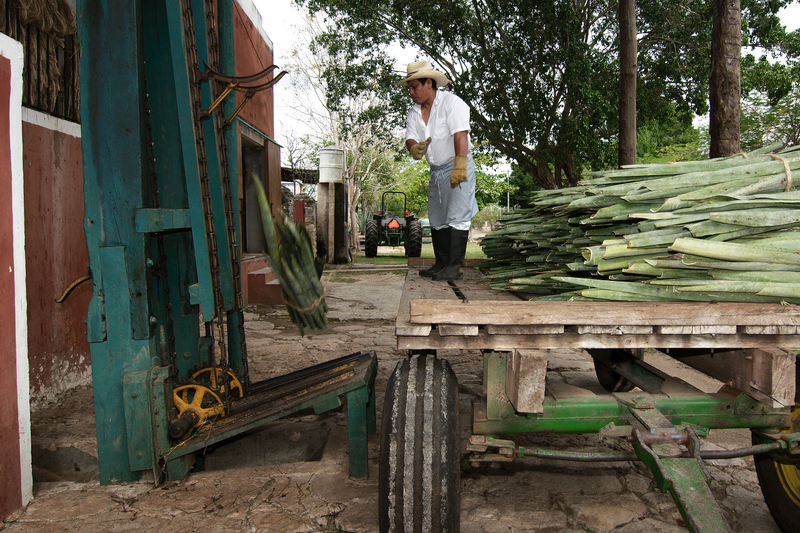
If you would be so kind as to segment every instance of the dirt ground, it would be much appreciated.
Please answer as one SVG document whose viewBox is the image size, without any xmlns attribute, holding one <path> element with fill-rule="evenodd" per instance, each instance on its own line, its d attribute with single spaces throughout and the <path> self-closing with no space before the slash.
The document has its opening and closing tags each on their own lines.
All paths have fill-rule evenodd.
<svg viewBox="0 0 800 533">
<path fill-rule="evenodd" d="M 103 486 L 98 485 L 94 413 L 91 386 L 74 390 L 33 413 L 35 497 L 29 506 L 0 524 L 1 532 L 105 531 L 220 532 L 377 532 L 377 492 L 379 437 L 369 438 L 369 479 L 356 481 L 347 477 L 348 453 L 345 408 L 322 415 L 303 413 L 268 425 L 249 454 L 239 456 L 220 446 L 205 458 L 206 469 L 158 487 L 146 482 Z M 650 471 L 639 463 L 572 463 L 533 459 L 503 467 L 467 469 L 461 475 L 461 531 L 466 532 L 686 532 L 685 525 L 671 497 L 658 491 Z M 391 370 L 407 354 L 395 349 L 394 325 L 406 270 L 341 269 L 327 286 L 329 328 L 301 336 L 281 306 L 252 306 L 246 312 L 246 332 L 252 381 L 258 381 L 358 351 L 375 351 L 379 361 L 376 389 L 379 428 L 385 387 Z M 707 462 L 711 489 L 733 531 L 752 533 L 778 532 L 761 494 L 751 458 Z M 463 438 L 470 434 L 471 400 L 481 392 L 483 365 L 481 352 L 455 349 L 437 354 L 449 360 L 459 380 Z M 590 356 L 581 350 L 548 351 L 548 370 L 556 379 L 600 393 Z M 632 449 L 625 440 L 602 441 L 595 435 L 517 436 L 519 445 L 584 452 Z M 646 361 L 706 391 L 715 392 L 721 384 L 663 355 L 649 354 Z M 750 445 L 748 430 L 712 431 L 702 449 L 730 449 Z"/>
</svg>

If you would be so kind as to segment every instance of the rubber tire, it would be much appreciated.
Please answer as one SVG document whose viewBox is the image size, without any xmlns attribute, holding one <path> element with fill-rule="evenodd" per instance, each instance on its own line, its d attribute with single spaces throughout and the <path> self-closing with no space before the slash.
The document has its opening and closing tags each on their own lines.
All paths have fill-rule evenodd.
<svg viewBox="0 0 800 533">
<path fill-rule="evenodd" d="M 378 248 L 379 238 L 379 232 L 378 223 L 373 219 L 371 219 L 366 222 L 365 233 L 365 253 L 366 257 L 371 258 L 376 257 Z"/>
<path fill-rule="evenodd" d="M 435 356 L 415 355 L 398 363 L 388 382 L 382 419 L 379 479 L 379 531 L 384 532 L 392 530 L 400 532 L 458 532 L 460 527 L 459 466 L 459 405 L 457 380 L 448 362 Z"/>
<path fill-rule="evenodd" d="M 754 455 L 755 468 L 763 496 L 774 519 L 779 528 L 785 533 L 795 533 L 800 531 L 800 465 L 793 466 L 777 463 L 767 454 Z M 792 412 L 793 425 L 791 431 L 800 431 L 800 405 L 796 405 Z M 752 441 L 753 445 L 762 443 L 761 437 L 753 432 Z M 791 493 L 786 490 L 785 481 L 791 485 Z"/>
<path fill-rule="evenodd" d="M 598 381 L 605 391 L 612 392 L 629 392 L 635 388 L 635 384 L 598 359 L 593 357 L 595 372 Z M 588 350 L 590 354 L 592 350 Z"/>
<path fill-rule="evenodd" d="M 406 244 L 406 256 L 415 258 L 420 257 L 422 248 L 422 230 L 420 221 L 416 219 L 410 222 L 408 232 L 408 238 Z"/>
</svg>

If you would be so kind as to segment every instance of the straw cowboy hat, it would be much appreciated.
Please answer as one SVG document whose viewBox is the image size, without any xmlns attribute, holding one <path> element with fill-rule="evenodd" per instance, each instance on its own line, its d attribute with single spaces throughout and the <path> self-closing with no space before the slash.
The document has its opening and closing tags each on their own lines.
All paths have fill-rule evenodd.
<svg viewBox="0 0 800 533">
<path fill-rule="evenodd" d="M 407 86 L 408 82 L 416 79 L 429 78 L 434 80 L 437 86 L 437 87 L 446 85 L 451 82 L 447 79 L 445 75 L 433 69 L 432 64 L 428 61 L 419 61 L 415 62 L 409 63 L 407 67 L 407 76 L 402 80 L 395 84 L 400 85 Z"/>
</svg>

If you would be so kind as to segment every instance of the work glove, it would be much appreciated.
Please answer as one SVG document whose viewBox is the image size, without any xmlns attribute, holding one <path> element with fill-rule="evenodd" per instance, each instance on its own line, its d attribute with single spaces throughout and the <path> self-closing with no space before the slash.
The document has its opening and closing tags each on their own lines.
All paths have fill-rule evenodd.
<svg viewBox="0 0 800 533">
<path fill-rule="evenodd" d="M 467 181 L 467 170 L 468 156 L 455 156 L 455 158 L 452 171 L 450 175 L 450 182 L 451 188 L 454 188 L 462 182 Z"/>
<path fill-rule="evenodd" d="M 409 150 L 412 157 L 416 160 L 420 160 L 424 155 L 427 150 L 429 144 L 431 140 L 431 137 L 428 137 L 425 141 L 419 142 L 413 145 Z"/>
</svg>

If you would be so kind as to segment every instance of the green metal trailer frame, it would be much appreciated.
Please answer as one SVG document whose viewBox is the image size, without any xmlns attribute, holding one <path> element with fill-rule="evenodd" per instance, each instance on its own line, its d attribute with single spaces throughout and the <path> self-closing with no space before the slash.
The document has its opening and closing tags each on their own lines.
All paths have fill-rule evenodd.
<svg viewBox="0 0 800 533">
<path fill-rule="evenodd" d="M 526 456 L 557 460 L 584 461 L 641 461 L 651 470 L 661 491 L 671 493 L 689 529 L 696 532 L 731 531 L 709 488 L 703 460 L 765 454 L 777 464 L 789 465 L 793 473 L 781 478 L 792 505 L 800 506 L 793 495 L 799 488 L 796 474 L 800 459 L 800 431 L 797 413 L 797 361 L 792 347 L 800 346 L 797 307 L 714 304 L 678 304 L 622 303 L 614 314 L 615 303 L 527 302 L 509 294 L 491 290 L 475 270 L 459 281 L 433 287 L 413 270 L 407 276 L 396 326 L 397 346 L 415 358 L 431 358 L 441 349 L 475 349 L 484 352 L 484 394 L 473 405 L 472 435 L 466 451 L 472 466 L 517 461 Z M 673 356 L 695 356 L 700 352 L 713 352 L 750 361 L 754 365 L 775 360 L 777 378 L 772 395 L 762 394 L 754 384 L 731 381 L 717 393 L 709 394 L 683 387 L 673 378 L 645 363 L 636 348 L 667 348 Z M 546 356 L 534 354 L 535 350 L 565 348 L 585 348 L 594 356 L 595 364 L 628 384 L 604 396 L 544 396 Z M 556 450 L 525 449 L 504 435 L 539 432 L 565 434 L 597 433 L 604 437 L 628 438 L 634 452 L 582 454 Z M 700 452 L 699 439 L 713 429 L 750 428 L 755 435 L 753 447 L 718 453 Z M 759 359 L 758 345 L 770 346 L 773 351 Z M 529 361 L 520 362 L 522 352 L 529 353 Z M 691 321 L 702 325 L 692 334 Z"/>
</svg>

